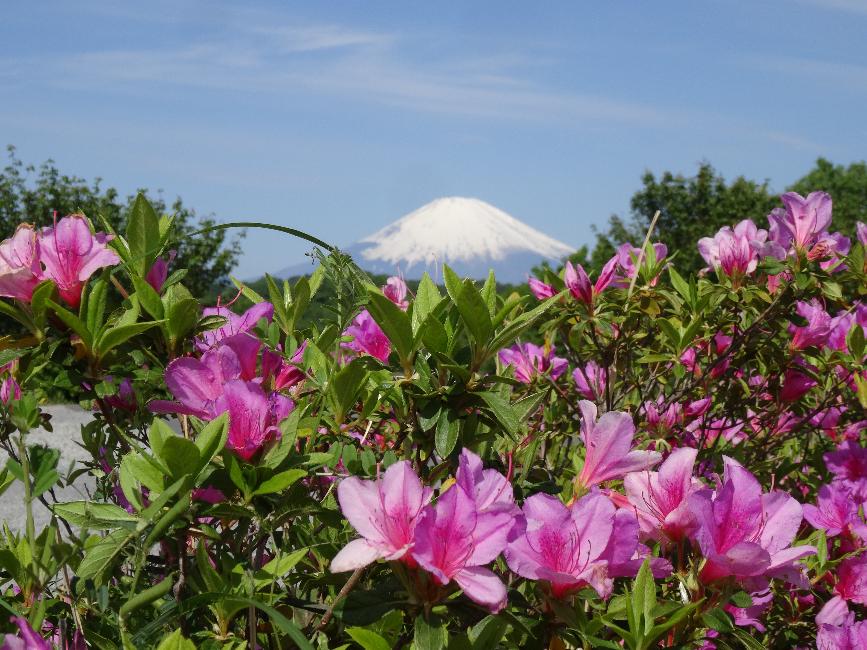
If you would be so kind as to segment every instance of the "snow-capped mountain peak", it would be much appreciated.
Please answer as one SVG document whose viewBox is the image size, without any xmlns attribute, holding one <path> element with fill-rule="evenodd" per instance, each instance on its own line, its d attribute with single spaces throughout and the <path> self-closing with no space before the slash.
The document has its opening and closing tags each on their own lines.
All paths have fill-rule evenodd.
<svg viewBox="0 0 867 650">
<path fill-rule="evenodd" d="M 499 281 L 514 283 L 525 282 L 532 267 L 544 260 L 555 262 L 574 252 L 574 248 L 542 233 L 486 202 L 475 198 L 445 197 L 432 201 L 343 250 L 351 255 L 356 263 L 366 271 L 378 274 L 399 274 L 409 279 L 418 279 L 427 270 L 435 280 L 440 280 L 442 267 L 445 263 L 461 276 L 484 279 L 491 268 Z M 284 277 L 310 272 L 309 264 L 286 268 L 277 275 Z"/>
</svg>

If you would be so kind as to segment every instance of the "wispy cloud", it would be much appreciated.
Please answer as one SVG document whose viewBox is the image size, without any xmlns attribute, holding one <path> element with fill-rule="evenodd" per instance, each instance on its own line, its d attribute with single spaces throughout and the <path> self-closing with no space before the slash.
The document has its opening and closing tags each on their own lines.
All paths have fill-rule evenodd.
<svg viewBox="0 0 867 650">
<path fill-rule="evenodd" d="M 52 56 L 0 61 L 0 73 L 5 67 L 14 68 L 19 79 L 41 78 L 42 82 L 69 88 L 99 88 L 136 92 L 132 84 L 175 85 L 239 92 L 269 93 L 288 97 L 316 93 L 340 100 L 360 101 L 423 112 L 483 118 L 590 125 L 626 123 L 659 126 L 689 118 L 683 109 L 667 109 L 625 99 L 571 91 L 539 84 L 533 80 L 533 68 L 551 63 L 531 53 L 489 52 L 482 56 L 459 55 L 444 44 L 443 55 L 432 57 L 417 50 L 409 37 L 400 38 L 390 32 L 333 24 L 306 23 L 275 16 L 264 17 L 256 13 L 246 16 L 242 26 L 202 37 L 190 43 L 141 49 L 92 50 L 60 57 Z"/>
</svg>

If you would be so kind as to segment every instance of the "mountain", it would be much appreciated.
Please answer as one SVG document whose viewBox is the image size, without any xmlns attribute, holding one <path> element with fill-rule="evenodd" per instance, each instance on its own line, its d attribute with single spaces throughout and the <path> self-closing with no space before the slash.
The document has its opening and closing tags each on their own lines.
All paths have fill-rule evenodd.
<svg viewBox="0 0 867 650">
<path fill-rule="evenodd" d="M 555 262 L 572 253 L 575 249 L 538 231 L 490 204 L 475 198 L 447 197 L 432 201 L 345 249 L 359 266 L 370 273 L 400 274 L 409 279 L 417 279 L 427 270 L 435 280 L 441 279 L 441 265 L 447 264 L 462 276 L 483 279 L 492 268 L 498 280 L 509 283 L 524 283 L 531 268 L 545 259 Z M 310 263 L 284 269 L 274 275 L 285 277 L 311 272 Z"/>
</svg>

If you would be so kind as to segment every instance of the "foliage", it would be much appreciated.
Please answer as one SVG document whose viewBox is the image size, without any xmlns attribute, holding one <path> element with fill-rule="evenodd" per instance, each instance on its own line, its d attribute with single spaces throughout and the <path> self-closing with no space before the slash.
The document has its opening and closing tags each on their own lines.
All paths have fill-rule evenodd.
<svg viewBox="0 0 867 650">
<path fill-rule="evenodd" d="M 121 198 L 115 188 L 102 186 L 101 179 L 89 182 L 82 178 L 61 173 L 53 161 L 49 160 L 38 167 L 24 164 L 16 155 L 14 146 L 7 146 L 9 161 L 0 174 L 0 232 L 11 232 L 19 223 L 28 222 L 40 226 L 50 225 L 54 214 L 65 215 L 79 212 L 89 215 L 97 224 L 108 223 L 115 231 L 124 232 L 129 221 L 135 197 Z M 215 285 L 224 281 L 237 262 L 241 249 L 240 245 L 241 235 L 230 238 L 226 230 L 214 230 L 192 237 L 191 233 L 214 227 L 218 223 L 213 216 L 199 215 L 178 197 L 169 206 L 160 193 L 152 194 L 145 190 L 138 191 L 146 196 L 158 214 L 171 213 L 173 220 L 173 234 L 165 252 L 176 251 L 171 267 L 187 269 L 186 286 L 194 296 L 202 296 Z"/>
<path fill-rule="evenodd" d="M 157 282 L 152 271 L 171 240 L 171 226 L 141 195 L 113 239 L 61 220 L 48 234 L 22 230 L 1 245 L 0 274 L 0 312 L 27 331 L 0 349 L 0 444 L 11 458 L 0 474 L 0 493 L 16 482 L 23 484 L 26 526 L 0 535 L 0 604 L 16 617 L 0 628 L 11 636 L 62 647 L 137 648 L 401 648 L 787 648 L 810 645 L 820 635 L 858 634 L 849 603 L 863 603 L 865 466 L 867 283 L 867 228 L 846 253 L 804 216 L 831 209 L 826 196 L 815 195 L 787 205 L 793 233 L 742 228 L 717 234 L 702 247 L 716 271 L 702 275 L 677 270 L 657 245 L 616 254 L 594 273 L 569 264 L 562 274 L 545 268 L 532 293 L 499 293 L 493 275 L 480 285 L 444 269 L 444 288 L 425 277 L 410 289 L 396 277 L 379 287 L 338 250 L 324 257 L 312 276 L 240 287 L 235 300 L 202 309 L 179 272 Z M 30 430 L 51 424 L 34 393 L 50 359 L 95 418 L 80 431 L 88 459 L 65 471 L 56 452 L 31 443 Z M 88 483 L 90 499 L 59 500 L 55 488 Z M 43 528 L 32 517 L 36 500 L 48 505 L 53 516 Z M 68 252 L 66 267 L 51 266 L 51 245 Z"/>
</svg>

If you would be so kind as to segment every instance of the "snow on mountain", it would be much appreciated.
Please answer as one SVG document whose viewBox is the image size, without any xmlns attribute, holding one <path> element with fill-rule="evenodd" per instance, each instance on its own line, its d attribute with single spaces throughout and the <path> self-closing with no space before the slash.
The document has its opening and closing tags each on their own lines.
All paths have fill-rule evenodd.
<svg viewBox="0 0 867 650">
<path fill-rule="evenodd" d="M 482 279 L 492 268 L 499 280 L 506 282 L 524 282 L 532 266 L 546 259 L 554 262 L 572 253 L 575 249 L 540 232 L 488 203 L 475 198 L 448 197 L 434 200 L 345 249 L 362 268 L 371 273 L 400 274 L 408 278 L 419 278 L 426 270 L 436 279 L 441 278 L 441 266 L 446 263 L 460 275 Z M 309 265 L 285 269 L 277 275 L 284 276 L 311 271 Z"/>
</svg>

